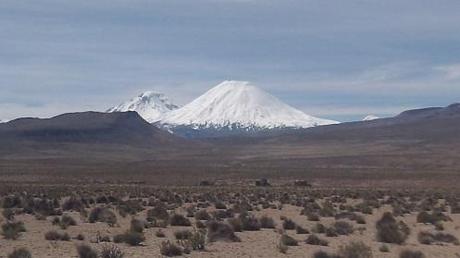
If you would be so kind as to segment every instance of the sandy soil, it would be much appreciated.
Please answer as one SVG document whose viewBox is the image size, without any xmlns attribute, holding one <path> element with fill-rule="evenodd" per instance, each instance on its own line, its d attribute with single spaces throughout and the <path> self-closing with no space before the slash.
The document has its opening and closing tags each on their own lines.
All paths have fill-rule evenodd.
<svg viewBox="0 0 460 258">
<path fill-rule="evenodd" d="M 199 252 L 193 251 L 184 257 L 312 257 L 317 250 L 324 250 L 330 252 L 336 252 L 340 246 L 345 245 L 351 241 L 361 241 L 372 248 L 373 257 L 391 258 L 398 257 L 400 251 L 406 249 L 422 251 L 427 257 L 450 258 L 460 257 L 460 247 L 452 244 L 436 245 L 423 245 L 418 242 L 417 237 L 418 232 L 422 230 L 434 231 L 434 226 L 416 223 L 416 214 L 407 215 L 402 219 L 411 228 L 411 235 L 404 245 L 387 244 L 391 252 L 385 253 L 380 252 L 379 247 L 383 244 L 376 241 L 376 232 L 375 223 L 390 207 L 384 206 L 370 215 L 365 215 L 366 221 L 365 225 L 354 224 L 355 228 L 365 227 L 365 230 L 357 230 L 350 236 L 328 237 L 320 233 L 319 237 L 329 240 L 329 246 L 323 247 L 306 244 L 304 241 L 308 235 L 298 235 L 293 229 L 285 232 L 299 241 L 299 246 L 289 247 L 287 254 L 280 253 L 277 248 L 280 235 L 277 229 L 263 229 L 258 231 L 235 233 L 241 238 L 241 242 L 234 243 L 218 242 L 207 244 L 206 251 Z M 16 248 L 25 247 L 29 249 L 34 257 L 78 257 L 75 246 L 82 243 L 86 243 L 97 249 L 101 249 L 102 245 L 111 243 L 93 243 L 98 234 L 102 236 L 107 235 L 112 236 L 125 231 L 129 228 L 131 217 L 118 217 L 118 225 L 111 227 L 104 223 L 89 224 L 77 213 L 73 212 L 69 214 L 77 220 L 77 226 L 71 226 L 65 230 L 72 238 L 79 234 L 83 234 L 87 238 L 83 241 L 74 240 L 68 241 L 48 241 L 44 239 L 44 234 L 50 230 L 63 231 L 57 226 L 52 225 L 50 216 L 45 220 L 37 220 L 33 215 L 17 215 L 16 220 L 24 221 L 27 231 L 17 240 L 0 239 L 0 257 L 5 257 Z M 160 244 L 166 238 L 159 238 L 154 235 L 158 228 L 149 228 L 145 230 L 146 240 L 142 246 L 132 247 L 125 244 L 117 244 L 125 253 L 125 257 L 161 257 L 159 248 Z M 280 216 L 288 217 L 305 228 L 310 229 L 317 223 L 308 221 L 306 217 L 300 214 L 301 208 L 286 204 L 282 210 L 268 209 L 253 212 L 257 216 L 267 215 L 275 219 L 278 229 L 282 224 Z M 449 214 L 453 221 L 449 222 L 444 222 L 445 232 L 460 238 L 460 214 Z M 175 227 L 169 226 L 162 231 L 166 233 L 167 239 L 174 240 L 173 232 L 185 227 Z M 332 218 L 321 218 L 321 223 L 328 226 L 336 220 Z M 140 218 L 145 218 L 145 212 L 136 215 Z"/>
</svg>

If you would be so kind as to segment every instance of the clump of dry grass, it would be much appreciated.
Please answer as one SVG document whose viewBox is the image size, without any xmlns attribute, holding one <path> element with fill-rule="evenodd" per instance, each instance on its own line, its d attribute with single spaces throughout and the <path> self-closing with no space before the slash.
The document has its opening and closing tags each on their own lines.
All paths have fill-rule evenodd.
<svg viewBox="0 0 460 258">
<path fill-rule="evenodd" d="M 390 212 L 386 212 L 382 217 L 376 224 L 377 232 L 377 239 L 382 242 L 387 243 L 403 244 L 409 235 L 410 231 L 407 225 L 401 221 L 398 223 Z"/>
<path fill-rule="evenodd" d="M 26 232 L 26 230 L 23 222 L 19 221 L 14 222 L 10 221 L 8 221 L 2 225 L 2 234 L 5 239 L 14 240 L 18 239 L 21 235 L 22 232 Z"/>
<path fill-rule="evenodd" d="M 8 255 L 8 258 L 32 258 L 32 256 L 28 249 L 26 248 L 18 248 L 20 249 L 15 249 L 13 252 Z"/>
</svg>

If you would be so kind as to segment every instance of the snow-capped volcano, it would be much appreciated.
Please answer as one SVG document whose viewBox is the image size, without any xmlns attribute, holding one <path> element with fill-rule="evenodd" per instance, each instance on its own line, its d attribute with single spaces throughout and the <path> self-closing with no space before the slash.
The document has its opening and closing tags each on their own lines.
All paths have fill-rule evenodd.
<svg viewBox="0 0 460 258">
<path fill-rule="evenodd" d="M 363 121 L 370 121 L 374 120 L 379 119 L 379 117 L 374 115 L 368 115 L 361 120 Z"/>
<path fill-rule="evenodd" d="M 335 121 L 317 118 L 306 114 L 282 102 L 277 98 L 247 82 L 237 81 L 224 81 L 190 103 L 178 109 L 166 114 L 160 122 L 165 127 L 170 128 L 187 126 L 195 129 L 206 128 L 221 128 L 254 130 L 255 129 L 292 128 L 304 128 L 339 123 Z"/>
<path fill-rule="evenodd" d="M 178 108 L 178 106 L 172 103 L 164 94 L 151 91 L 147 91 L 132 99 L 106 111 L 109 113 L 114 112 L 118 112 L 135 111 L 143 118 L 150 123 L 154 123 L 158 121 L 167 113 Z"/>
</svg>

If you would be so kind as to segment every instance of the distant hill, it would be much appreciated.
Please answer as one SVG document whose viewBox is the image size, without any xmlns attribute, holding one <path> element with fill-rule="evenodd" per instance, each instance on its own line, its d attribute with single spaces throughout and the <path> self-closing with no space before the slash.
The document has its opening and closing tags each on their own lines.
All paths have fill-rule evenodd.
<svg viewBox="0 0 460 258">
<path fill-rule="evenodd" d="M 453 104 L 446 107 L 438 107 L 410 110 L 403 112 L 395 117 L 379 119 L 367 121 L 344 123 L 340 124 L 306 129 L 293 132 L 275 138 L 282 143 L 290 140 L 297 141 L 302 139 L 319 141 L 320 140 L 368 141 L 377 140 L 399 140 L 403 141 L 412 140 L 419 140 L 425 142 L 431 142 L 443 140 L 451 141 L 455 142 L 459 140 L 460 124 L 460 104 Z"/>
<path fill-rule="evenodd" d="M 314 127 L 310 128 L 284 131 L 277 135 L 249 136 L 245 134 L 228 137 L 209 137 L 191 141 L 161 130 L 145 121 L 135 112 L 98 113 L 94 112 L 67 114 L 48 119 L 19 119 L 0 125 L 0 180 L 20 181 L 25 180 L 39 181 L 52 180 L 59 182 L 91 179 L 127 182 L 133 180 L 158 184 L 194 184 L 204 179 L 221 179 L 230 182 L 263 177 L 290 179 L 306 179 L 330 186 L 347 184 L 367 186 L 371 185 L 395 187 L 399 184 L 407 186 L 433 186 L 438 187 L 455 186 L 460 178 L 460 104 L 454 104 L 447 107 L 429 108 L 406 111 L 395 117 Z"/>
<path fill-rule="evenodd" d="M 102 144 L 106 143 L 115 144 L 124 144 L 134 146 L 148 146 L 153 148 L 162 145 L 166 146 L 186 142 L 182 138 L 172 135 L 153 126 L 140 117 L 136 112 L 122 112 L 110 113 L 88 112 L 80 113 L 69 113 L 46 119 L 32 118 L 20 118 L 0 125 L 0 141 L 27 141 L 45 144 L 50 143 L 83 143 Z"/>
</svg>

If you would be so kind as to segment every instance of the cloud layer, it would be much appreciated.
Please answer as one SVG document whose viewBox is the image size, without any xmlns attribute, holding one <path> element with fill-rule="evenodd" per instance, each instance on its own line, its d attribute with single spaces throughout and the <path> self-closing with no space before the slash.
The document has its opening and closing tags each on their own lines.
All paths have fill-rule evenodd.
<svg viewBox="0 0 460 258">
<path fill-rule="evenodd" d="M 408 108 L 447 104 L 460 100 L 460 35 L 458 31 L 460 2 L 455 0 L 440 0 L 435 2 L 426 0 L 389 1 L 363 0 L 340 1 L 294 0 L 279 1 L 273 0 L 222 0 L 170 1 L 142 0 L 61 1 L 55 0 L 29 1 L 4 0 L 0 6 L 0 119 L 10 119 L 21 116 L 50 116 L 65 112 L 84 110 L 102 110 L 148 89 L 163 91 L 180 103 L 186 103 L 220 81 L 228 79 L 248 80 L 264 88 L 285 101 L 313 115 L 324 115 L 332 119 L 348 120 L 359 119 L 371 111 L 380 116 L 391 115 Z"/>
</svg>

